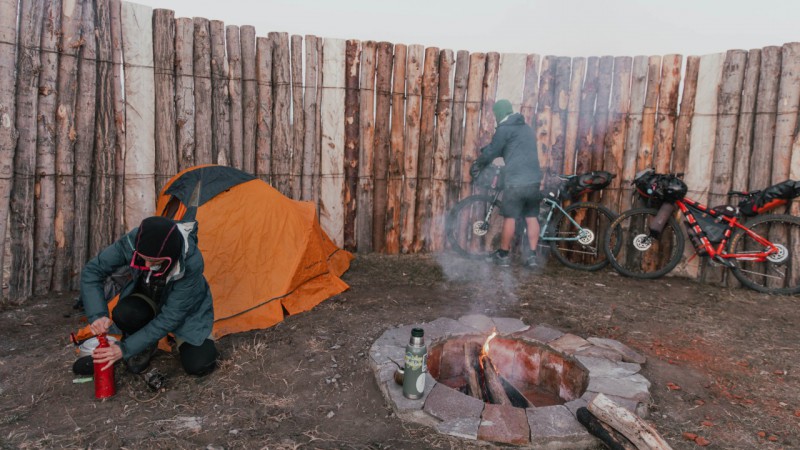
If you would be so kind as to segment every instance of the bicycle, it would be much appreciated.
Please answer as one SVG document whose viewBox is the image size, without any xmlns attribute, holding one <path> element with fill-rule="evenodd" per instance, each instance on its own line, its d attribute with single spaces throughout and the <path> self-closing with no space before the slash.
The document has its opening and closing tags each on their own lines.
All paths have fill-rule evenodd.
<svg viewBox="0 0 800 450">
<path fill-rule="evenodd" d="M 580 270 L 594 271 L 606 266 L 607 262 L 598 241 L 607 227 L 618 215 L 596 202 L 578 202 L 565 207 L 562 202 L 588 192 L 603 190 L 615 175 L 605 172 L 591 172 L 579 175 L 558 175 L 560 182 L 556 189 L 546 193 L 543 197 L 540 215 L 540 246 L 548 245 L 558 260 L 567 267 Z M 446 217 L 446 234 L 452 249 L 462 256 L 473 259 L 482 259 L 498 247 L 503 219 L 499 212 L 502 203 L 501 170 L 493 165 L 493 172 L 484 187 L 488 188 L 488 193 L 469 196 L 454 205 Z M 529 249 L 524 222 L 521 218 L 516 228 L 515 242 L 521 244 L 523 253 Z"/>
<path fill-rule="evenodd" d="M 609 226 L 603 242 L 607 260 L 621 274 L 635 278 L 650 279 L 661 277 L 675 268 L 683 256 L 686 239 L 675 218 L 674 209 L 677 208 L 684 217 L 684 227 L 697 256 L 706 257 L 714 264 L 730 269 L 732 273 L 744 286 L 760 292 L 774 294 L 793 294 L 800 291 L 800 218 L 785 214 L 762 214 L 798 196 L 800 192 L 785 193 L 781 199 L 769 195 L 771 187 L 761 191 L 746 192 L 730 191 L 728 197 L 742 197 L 738 207 L 726 205 L 711 208 L 685 196 L 687 189 L 681 178 L 683 174 L 656 174 L 652 168 L 638 173 L 632 184 L 636 186 L 635 192 L 643 199 L 654 203 L 658 208 L 636 208 L 624 212 Z M 756 216 L 744 223 L 743 204 L 751 204 L 757 200 L 762 203 L 760 208 L 750 208 L 748 214 Z"/>
</svg>

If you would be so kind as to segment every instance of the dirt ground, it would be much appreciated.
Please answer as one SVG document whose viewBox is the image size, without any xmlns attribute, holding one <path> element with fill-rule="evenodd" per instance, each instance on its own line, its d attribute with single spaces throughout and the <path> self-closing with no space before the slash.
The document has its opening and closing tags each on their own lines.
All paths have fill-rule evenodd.
<svg viewBox="0 0 800 450">
<path fill-rule="evenodd" d="M 258 448 L 281 449 L 310 448 L 372 449 L 473 448 L 479 444 L 437 434 L 433 429 L 405 423 L 396 418 L 380 393 L 368 361 L 368 348 L 387 328 L 474 313 L 519 318 L 529 325 L 544 324 L 585 337 L 595 336 L 615 338 L 649 357 L 642 372 L 652 383 L 651 423 L 675 449 L 699 448 L 682 435 L 691 432 L 709 441 L 708 449 L 800 449 L 800 297 L 771 297 L 742 289 L 727 289 L 675 278 L 647 281 L 622 278 L 609 270 L 591 273 L 568 270 L 552 260 L 541 274 L 516 267 L 505 269 L 447 256 L 365 256 L 358 256 L 344 277 L 351 289 L 272 328 L 225 337 L 218 342 L 222 357 L 219 369 L 204 379 L 184 375 L 177 357 L 160 351 L 152 365 L 168 376 L 164 392 L 150 392 L 142 378 L 116 368 L 118 395 L 106 401 L 94 400 L 92 383 L 75 384 L 71 368 L 75 355 L 67 335 L 80 324 L 71 308 L 75 294 L 34 299 L 23 306 L 0 311 L 0 448 Z"/>
</svg>

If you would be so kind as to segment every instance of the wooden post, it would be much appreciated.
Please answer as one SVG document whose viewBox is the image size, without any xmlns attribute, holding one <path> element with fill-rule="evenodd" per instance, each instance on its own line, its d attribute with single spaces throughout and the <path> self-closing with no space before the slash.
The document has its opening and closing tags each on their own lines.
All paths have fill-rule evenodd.
<svg viewBox="0 0 800 450">
<path fill-rule="evenodd" d="M 204 18 L 194 18 L 194 45 L 193 49 L 194 59 L 193 63 L 194 73 L 194 88 L 195 122 L 194 126 L 195 134 L 195 154 L 194 163 L 198 165 L 210 164 L 214 161 L 212 147 L 212 92 L 211 69 L 211 40 L 208 20 Z"/>
<path fill-rule="evenodd" d="M 550 158 L 552 143 L 551 137 L 552 107 L 554 101 L 555 85 L 556 59 L 554 56 L 545 56 L 542 61 L 539 82 L 538 103 L 536 115 L 536 122 L 534 128 L 536 132 L 539 159 L 540 165 L 544 175 L 546 185 L 551 178 L 550 171 Z"/>
<path fill-rule="evenodd" d="M 462 174 L 462 153 L 464 137 L 465 98 L 467 90 L 467 86 L 469 66 L 469 55 L 468 51 L 460 50 L 457 54 L 454 80 L 451 133 L 450 137 L 449 176 L 447 199 L 447 211 L 460 199 Z"/>
<path fill-rule="evenodd" d="M 344 172 L 345 116 L 344 112 L 345 100 L 345 41 L 338 39 L 325 39 L 322 58 L 323 81 L 321 96 L 321 147 L 320 214 L 320 224 L 337 246 L 344 246 L 344 215 L 343 206 Z"/>
<path fill-rule="evenodd" d="M 642 132 L 640 140 L 639 155 L 637 163 L 637 172 L 647 168 L 654 167 L 654 147 L 656 114 L 658 99 L 658 95 L 660 88 L 661 56 L 650 56 L 648 63 L 648 80 L 642 119 Z"/>
<path fill-rule="evenodd" d="M 554 94 L 552 110 L 550 133 L 550 138 L 551 146 L 549 158 L 549 165 L 550 173 L 554 176 L 564 173 L 565 143 L 566 124 L 568 112 L 570 83 L 571 61 L 570 57 L 559 57 L 555 59 L 556 65 L 554 84 Z"/>
<path fill-rule="evenodd" d="M 373 188 L 372 177 L 374 164 L 373 159 L 375 128 L 375 79 L 376 57 L 376 43 L 372 41 L 362 42 L 360 82 L 359 87 L 359 121 L 360 125 L 359 146 L 358 186 L 356 227 L 356 242 L 357 250 L 362 253 L 372 252 L 372 245 Z"/>
<path fill-rule="evenodd" d="M 480 112 L 486 57 L 484 53 L 471 53 L 470 58 L 467 91 L 466 96 L 464 142 L 462 151 L 461 188 L 461 199 L 471 194 L 471 178 L 469 174 L 470 165 L 477 159 L 478 153 L 478 137 L 480 126 Z"/>
<path fill-rule="evenodd" d="M 608 424 L 613 428 L 621 433 L 635 445 L 639 449 L 662 450 L 672 450 L 669 445 L 657 432 L 652 426 L 632 413 L 611 400 L 602 393 L 596 396 L 588 405 L 588 410 L 602 421 Z"/>
<path fill-rule="evenodd" d="M 291 181 L 290 177 L 292 150 L 292 140 L 290 110 L 291 106 L 289 42 L 287 33 L 268 33 L 275 43 L 273 61 L 273 75 L 274 107 L 272 145 L 272 185 L 285 196 L 291 196 Z M 336 112 L 343 113 L 343 109 Z M 324 108 L 321 113 L 325 114 Z"/>
<path fill-rule="evenodd" d="M 741 99 L 739 123 L 737 128 L 737 132 L 732 181 L 732 190 L 745 191 L 749 189 L 749 175 L 756 107 L 756 102 L 761 61 L 761 49 L 753 49 L 748 51 Z M 728 280 L 735 280 L 733 276 Z"/>
<path fill-rule="evenodd" d="M 176 95 L 175 76 L 175 69 L 176 53 L 175 49 L 176 31 L 173 11 L 164 9 L 154 9 L 153 14 L 153 37 L 155 72 L 155 123 L 158 124 L 155 135 L 156 153 L 156 192 L 159 192 L 169 179 L 177 173 L 176 109 L 174 100 Z"/>
<path fill-rule="evenodd" d="M 404 194 L 403 187 L 405 143 L 405 100 L 406 68 L 408 48 L 403 44 L 396 44 L 394 51 L 393 80 L 392 87 L 392 114 L 390 140 L 390 152 L 388 162 L 387 200 L 386 215 L 385 244 L 385 253 L 396 254 L 400 252 L 401 209 Z M 418 129 L 415 122 L 409 124 L 409 130 Z M 409 82 L 409 96 L 411 92 L 411 82 Z M 418 97 L 413 97 L 414 102 L 418 102 Z M 384 232 L 384 230 L 375 230 L 375 232 Z M 416 64 L 415 69 L 419 69 L 419 64 Z"/>
<path fill-rule="evenodd" d="M 272 143 L 273 106 L 272 85 L 272 55 L 273 41 L 269 38 L 258 37 L 256 41 L 256 72 L 258 95 L 256 139 L 255 175 L 265 182 L 271 183 L 270 175 L 272 171 L 271 165 Z"/>
<path fill-rule="evenodd" d="M 439 251 L 443 249 L 445 244 L 445 218 L 447 205 L 448 171 L 449 166 L 452 107 L 452 96 L 454 79 L 452 67 L 455 62 L 452 50 L 441 50 L 439 57 L 439 63 L 438 98 L 436 106 L 436 123 L 437 121 L 435 148 L 433 157 L 431 212 L 431 238 L 429 250 L 434 251 Z"/>
<path fill-rule="evenodd" d="M 614 58 L 610 56 L 604 56 L 600 58 L 599 65 L 598 86 L 592 143 L 592 161 L 591 170 L 601 170 L 604 163 L 604 154 L 608 147 L 608 121 L 610 100 L 610 96 L 612 88 L 613 68 Z M 600 197 L 598 192 L 591 196 L 596 200 Z"/>
<path fill-rule="evenodd" d="M 486 66 L 483 83 L 483 89 L 481 101 L 481 106 L 480 129 L 478 145 L 479 150 L 489 144 L 494 133 L 497 124 L 493 112 L 493 107 L 496 100 L 497 83 L 499 74 L 500 58 L 499 53 L 493 52 L 486 53 Z"/>
<path fill-rule="evenodd" d="M 781 47 L 781 68 L 780 81 L 777 102 L 775 136 L 772 155 L 772 166 L 771 183 L 777 183 L 789 179 L 792 155 L 791 157 L 792 143 L 797 129 L 798 117 L 798 106 L 800 102 L 800 43 L 794 42 L 785 44 Z"/>
<path fill-rule="evenodd" d="M 243 127 L 242 150 L 242 170 L 251 174 L 255 174 L 255 164 L 258 100 L 258 93 L 256 59 L 256 32 L 253 26 L 246 25 L 239 28 L 240 37 L 242 62 L 242 101 L 243 105 L 242 118 Z"/>
<path fill-rule="evenodd" d="M 430 231 L 432 209 L 431 198 L 433 163 L 435 140 L 436 101 L 439 81 L 438 65 L 439 61 L 439 49 L 435 47 L 428 47 L 425 51 L 424 72 L 422 86 L 422 110 L 420 122 L 420 141 L 419 152 L 417 194 L 416 199 L 414 241 L 412 251 L 416 253 L 429 250 L 430 242 Z"/>
<path fill-rule="evenodd" d="M 319 98 L 318 93 L 319 87 L 318 83 L 320 56 L 317 49 L 320 39 L 313 35 L 306 35 L 305 58 L 305 89 L 303 113 L 305 126 L 303 144 L 303 166 L 301 188 L 301 199 L 314 202 L 315 206 L 318 202 L 319 192 L 316 174 L 319 173 L 320 158 L 319 145 L 319 137 L 317 131 L 319 111 L 318 104 Z"/>
<path fill-rule="evenodd" d="M 672 157 L 675 127 L 677 112 L 682 59 L 681 55 L 672 54 L 664 56 L 662 62 L 661 79 L 656 121 L 656 130 L 654 146 L 656 172 L 663 173 L 669 172 Z"/>
<path fill-rule="evenodd" d="M 17 74 L 15 60 L 17 36 L 17 24 L 18 0 L 0 0 L 0 10 L 5 12 L 0 18 L 0 79 L 5 80 L 0 86 L 0 237 L 0 283 L 4 282 L 3 272 L 5 267 L 6 239 L 10 197 L 13 181 L 13 164 L 17 139 L 16 121 L 15 90 Z M 4 302 L 4 295 L 0 289 L 0 303 Z"/>
<path fill-rule="evenodd" d="M 622 172 L 619 176 L 622 190 L 620 201 L 619 212 L 626 211 L 632 207 L 633 191 L 632 182 L 637 170 L 637 154 L 639 149 L 642 126 L 642 117 L 644 106 L 647 86 L 648 60 L 647 56 L 637 56 L 633 58 L 631 88 L 631 96 L 628 120 L 627 134 L 622 166 Z"/>
<path fill-rule="evenodd" d="M 770 46 L 762 49 L 761 56 L 761 65 L 759 83 L 756 104 L 756 112 L 753 148 L 751 156 L 750 173 L 750 190 L 762 189 L 770 185 L 772 170 L 772 155 L 776 123 L 781 65 L 781 47 Z"/>
<path fill-rule="evenodd" d="M 613 211 L 619 211 L 622 181 L 623 163 L 625 144 L 625 139 L 627 135 L 627 120 L 630 109 L 631 89 L 632 57 L 615 57 L 611 97 L 609 108 L 608 137 L 607 149 L 604 155 L 603 169 L 616 175 L 607 189 L 603 190 L 602 198 L 603 204 Z"/>
<path fill-rule="evenodd" d="M 567 112 L 565 138 L 564 159 L 563 172 L 566 174 L 575 174 L 580 110 L 580 105 L 582 97 L 581 93 L 586 71 L 586 58 L 578 57 L 572 59 L 572 65 Z"/>
<path fill-rule="evenodd" d="M 211 67 L 211 106 L 212 128 L 212 163 L 223 165 L 230 165 L 230 97 L 228 77 L 229 73 L 226 55 L 225 26 L 221 20 L 210 20 L 209 25 L 210 33 Z"/>
<path fill-rule="evenodd" d="M 384 252 L 386 240 L 385 230 L 387 214 L 387 175 L 389 162 L 390 140 L 390 125 L 392 74 L 393 44 L 381 41 L 378 45 L 377 55 L 375 135 L 374 156 L 374 212 L 372 225 L 373 235 L 373 250 L 377 252 Z"/>
<path fill-rule="evenodd" d="M 97 17 L 97 104 L 95 130 L 95 153 L 92 170 L 89 248 L 88 253 L 90 257 L 96 255 L 117 238 L 113 228 L 114 211 L 117 207 L 114 202 L 114 190 L 116 131 L 114 121 L 114 90 L 111 22 L 109 1 L 98 1 L 96 13 Z"/>
<path fill-rule="evenodd" d="M 176 82 L 175 93 L 175 107 L 177 128 L 176 149 L 178 156 L 178 170 L 181 171 L 195 165 L 195 108 L 193 66 L 194 60 L 193 56 L 194 28 L 193 21 L 188 18 L 178 18 L 176 22 L 175 55 Z"/>
<path fill-rule="evenodd" d="M 124 2 L 122 6 L 122 31 L 125 60 L 127 64 L 125 68 L 126 128 L 127 133 L 125 155 L 125 223 L 130 227 L 136 226 L 146 217 L 152 215 L 155 210 L 155 190 L 154 173 L 155 169 L 154 134 L 154 90 L 152 24 L 152 9 L 136 4 Z"/>
<path fill-rule="evenodd" d="M 242 80 L 243 65 L 242 56 L 242 45 L 239 26 L 229 25 L 225 28 L 228 71 L 227 75 L 229 96 L 230 100 L 229 107 L 230 118 L 229 127 L 230 132 L 229 149 L 230 158 L 229 166 L 242 170 L 244 165 L 244 153 L 243 142 L 244 138 Z"/>
<path fill-rule="evenodd" d="M 700 58 L 696 56 L 688 56 L 687 61 L 683 84 L 683 90 L 677 122 L 675 134 L 675 147 L 673 151 L 672 172 L 679 173 L 684 173 L 686 169 L 686 162 L 688 158 L 690 144 L 691 124 L 693 118 Z"/>
<path fill-rule="evenodd" d="M 404 144 L 402 172 L 403 176 L 403 183 L 400 212 L 400 251 L 405 254 L 412 251 L 415 227 L 414 225 L 416 202 L 420 140 L 420 118 L 424 49 L 422 45 L 410 45 L 408 49 L 408 53 L 406 65 L 406 130 Z M 387 253 L 393 253 L 390 243 L 387 236 Z M 387 224 L 387 235 L 389 230 L 392 224 Z"/>
<path fill-rule="evenodd" d="M 13 303 L 20 304 L 32 296 L 33 263 L 34 207 L 34 182 L 36 159 L 37 133 L 37 112 L 39 89 L 39 77 L 41 60 L 39 46 L 41 40 L 44 8 L 43 2 L 34 0 L 25 0 L 20 3 L 19 42 L 17 61 L 16 120 L 18 136 L 16 153 L 13 160 L 14 173 L 10 205 L 10 251 L 11 257 L 8 298 Z"/>
<path fill-rule="evenodd" d="M 57 0 L 48 0 L 45 4 L 44 18 L 46 22 L 42 28 L 39 83 L 38 92 L 39 96 L 37 110 L 38 116 L 37 143 L 35 169 L 35 216 L 32 294 L 41 295 L 49 292 L 54 254 L 55 170 L 56 124 L 58 57 L 58 41 L 62 31 L 61 24 L 61 2 Z M 0 214 L 0 220 L 6 221 L 7 203 L 3 202 L 0 207 L 6 211 Z M 14 78 L 3 73 L 0 79 L 11 81 L 11 90 L 14 86 Z M 5 221 L 0 228 L 5 243 Z M 12 43 L 16 36 L 7 41 L 0 35 L 0 41 Z M 5 44 L 0 44 L 0 52 L 4 51 Z M 0 136 L 5 131 L 0 124 Z M 4 244 L 0 244 L 0 251 L 4 251 Z M 0 180 L 5 176 L 0 169 Z M 5 105 L 4 101 L 0 98 L 0 105 Z M 0 106 L 1 115 L 5 106 Z M 4 65 L 0 61 L 0 72 Z M 0 149 L 4 145 L 0 139 Z M 16 16 L 16 3 L 13 11 Z M 0 186 L 0 193 L 5 191 Z M 1 167 L 6 163 L 0 163 Z"/>
<path fill-rule="evenodd" d="M 121 0 L 109 0 L 111 23 L 113 86 L 114 120 L 116 139 L 114 149 L 115 156 L 114 161 L 114 170 L 115 174 L 114 185 L 114 233 L 111 239 L 115 239 L 127 231 L 125 221 L 124 197 L 125 193 L 124 186 L 125 151 L 126 145 L 126 132 L 125 128 L 126 118 L 122 68 L 123 64 L 122 45 L 122 23 Z"/>
<path fill-rule="evenodd" d="M 513 111 L 521 114 L 524 88 L 524 82 L 527 60 L 527 55 L 523 54 L 501 53 L 497 81 L 496 99 L 506 99 L 511 102 Z"/>
<path fill-rule="evenodd" d="M 529 54 L 526 58 L 526 63 L 524 79 L 523 96 L 520 112 L 524 117 L 526 122 L 531 126 L 535 126 L 536 108 L 538 100 L 539 78 L 539 71 L 540 57 L 536 54 Z"/>
<path fill-rule="evenodd" d="M 293 35 L 291 38 L 291 59 L 292 101 L 292 124 L 293 134 L 291 176 L 291 184 L 292 198 L 297 199 L 302 199 L 302 179 L 305 131 L 305 119 L 304 114 L 298 112 L 303 111 L 304 104 L 303 93 L 303 37 L 299 35 Z"/>
<path fill-rule="evenodd" d="M 589 57 L 587 60 L 586 75 L 581 92 L 580 107 L 580 112 L 578 120 L 578 131 L 575 170 L 576 173 L 584 173 L 590 171 L 592 166 L 593 127 L 594 121 L 595 104 L 597 96 L 599 69 L 599 57 Z"/>
<path fill-rule="evenodd" d="M 346 43 L 345 60 L 345 76 L 344 135 L 345 139 L 344 146 L 344 174 L 345 178 L 344 187 L 344 248 L 350 251 L 356 251 L 356 213 L 358 180 L 360 115 L 359 106 L 359 77 L 361 52 L 359 41 L 349 39 Z"/>
</svg>

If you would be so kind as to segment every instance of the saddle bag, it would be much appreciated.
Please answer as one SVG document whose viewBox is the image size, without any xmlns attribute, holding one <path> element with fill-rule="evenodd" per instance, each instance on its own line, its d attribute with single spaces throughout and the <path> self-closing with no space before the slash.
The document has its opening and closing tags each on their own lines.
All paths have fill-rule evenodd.
<svg viewBox="0 0 800 450">
<path fill-rule="evenodd" d="M 564 191 L 568 199 L 572 199 L 576 198 L 586 193 L 602 190 L 610 184 L 614 175 L 606 171 L 594 171 L 578 175 L 570 179 L 565 184 Z"/>
</svg>

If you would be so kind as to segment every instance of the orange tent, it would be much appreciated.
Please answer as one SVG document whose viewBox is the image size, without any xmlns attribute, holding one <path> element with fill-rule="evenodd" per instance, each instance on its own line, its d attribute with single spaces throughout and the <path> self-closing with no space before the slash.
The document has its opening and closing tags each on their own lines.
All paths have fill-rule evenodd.
<svg viewBox="0 0 800 450">
<path fill-rule="evenodd" d="M 215 317 L 213 336 L 218 338 L 228 334 L 273 326 L 287 315 L 309 310 L 326 299 L 349 288 L 339 277 L 348 269 L 353 255 L 337 247 L 320 227 L 313 204 L 289 199 L 261 180 L 231 167 L 209 165 L 186 169 L 169 180 L 159 195 L 156 214 L 179 220 L 198 222 L 198 243 L 205 262 L 204 273 L 212 291 Z M 87 325 L 79 334 L 78 339 L 92 337 Z M 111 310 L 116 303 L 116 297 L 109 305 Z"/>
</svg>

